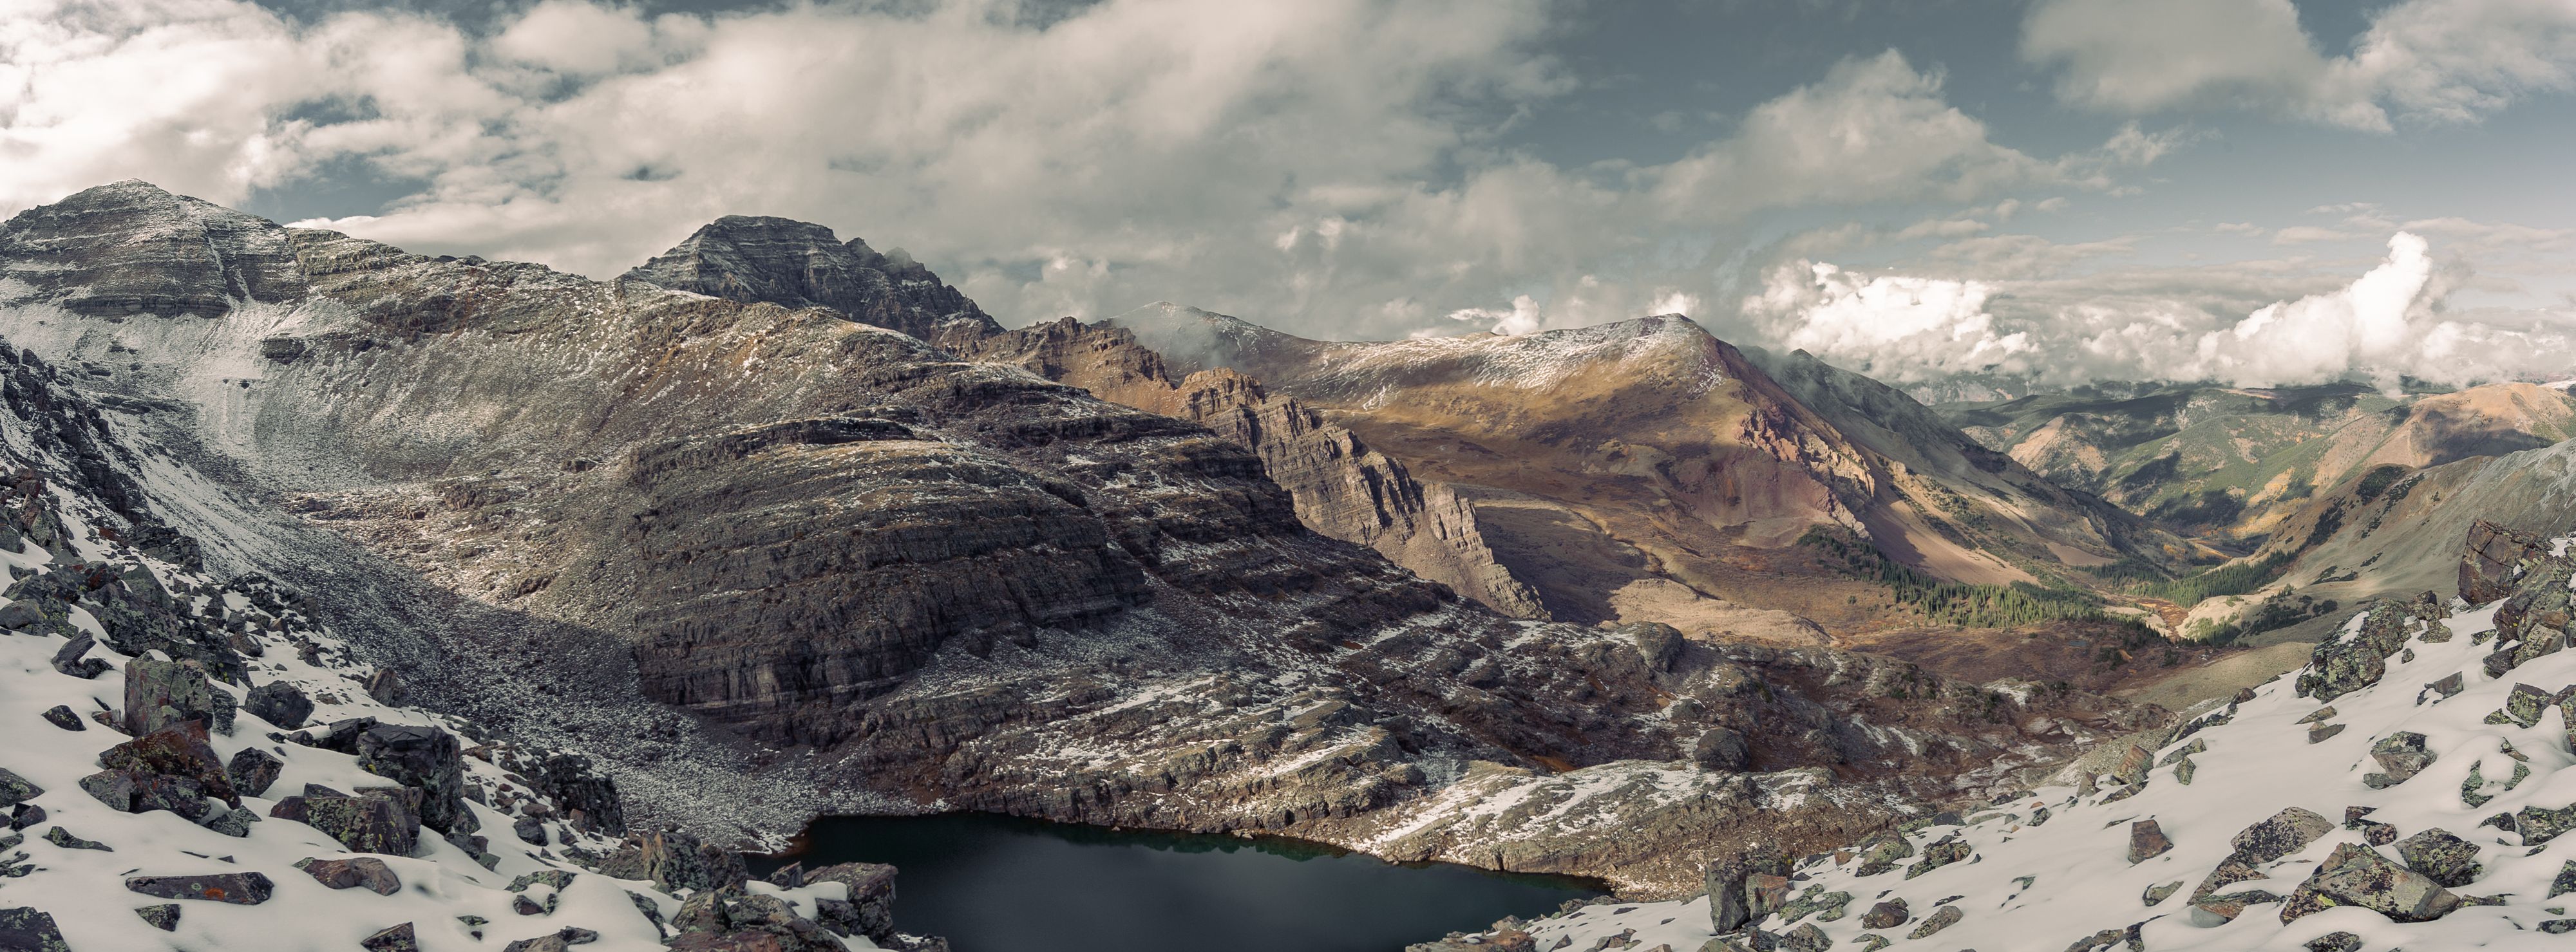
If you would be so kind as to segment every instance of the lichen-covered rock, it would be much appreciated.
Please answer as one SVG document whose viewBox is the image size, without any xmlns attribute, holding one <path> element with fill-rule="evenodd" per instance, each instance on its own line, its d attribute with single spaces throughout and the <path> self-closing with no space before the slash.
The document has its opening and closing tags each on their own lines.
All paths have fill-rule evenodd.
<svg viewBox="0 0 2576 952">
<path fill-rule="evenodd" d="M 598 941 L 599 935 L 591 930 L 567 926 L 547 935 L 512 942 L 505 946 L 503 952 L 566 952 L 574 946 L 588 944 Z"/>
<path fill-rule="evenodd" d="M 2455 888 L 2466 886 L 2479 875 L 2482 866 L 2475 857 L 2482 847 L 2437 828 L 2424 830 L 2397 843 L 2396 848 L 2402 861 L 2410 869 L 2425 876 L 2441 886 Z"/>
<path fill-rule="evenodd" d="M 1915 856 L 1915 847 L 1911 840 L 1899 833 L 1890 831 L 1880 833 L 1861 846 L 1861 862 L 1855 869 L 1855 875 L 1860 876 L 1876 875 L 1893 869 L 1898 861 Z"/>
<path fill-rule="evenodd" d="M 665 891 L 720 889 L 740 886 L 750 878 L 739 855 L 699 842 L 694 836 L 673 829 L 630 836 L 627 842 L 602 862 L 598 871 L 613 878 L 649 880 Z"/>
<path fill-rule="evenodd" d="M 1906 902 L 1901 896 L 1889 900 L 1878 902 L 1862 915 L 1859 922 L 1862 927 L 1868 929 L 1887 929 L 1900 926 L 1910 919 L 1911 915 Z"/>
<path fill-rule="evenodd" d="M 225 773 L 238 794 L 246 796 L 261 796 L 277 780 L 285 765 L 283 760 L 265 750 L 255 747 L 244 747 L 225 766 Z"/>
<path fill-rule="evenodd" d="M 197 900 L 256 906 L 273 897 L 274 884 L 266 875 L 255 872 L 181 876 L 136 876 L 125 879 L 126 888 L 134 892 L 159 898 Z"/>
<path fill-rule="evenodd" d="M 62 730 L 75 732 L 86 731 L 86 726 L 78 715 L 65 705 L 57 705 L 43 712 L 40 716 L 48 723 Z"/>
<path fill-rule="evenodd" d="M 1965 840 L 1947 839 L 1925 846 L 1922 852 L 1922 858 L 1908 868 L 1904 878 L 1910 880 L 1937 868 L 1968 859 L 1973 849 Z"/>
<path fill-rule="evenodd" d="M 72 952 L 50 914 L 30 907 L 0 908 L 0 952 Z"/>
<path fill-rule="evenodd" d="M 352 857 L 326 860 L 307 858 L 295 864 L 318 882 L 331 889 L 365 888 L 380 895 L 391 895 L 401 890 L 400 879 L 383 860 L 373 857 Z"/>
<path fill-rule="evenodd" d="M 462 749 L 455 735 L 436 727 L 401 724 L 379 724 L 361 731 L 357 743 L 360 768 L 423 792 L 420 821 L 429 828 L 444 832 L 452 829 L 469 814 L 464 805 Z"/>
<path fill-rule="evenodd" d="M 314 704 L 298 686 L 282 681 L 274 681 L 253 687 L 242 704 L 242 709 L 284 730 L 296 730 L 303 727 L 314 710 Z"/>
<path fill-rule="evenodd" d="M 2327 701 L 2375 683 L 2385 675 L 2387 658 L 2403 647 L 2413 615 L 2404 604 L 2382 600 L 2363 613 L 2356 631 L 2341 632 L 2322 642 L 2312 651 L 2309 668 L 2300 674 L 2296 683 L 2297 694 Z"/>
<path fill-rule="evenodd" d="M 331 836 L 353 852 L 408 856 L 417 851 L 420 820 L 403 798 L 387 794 L 363 792 L 360 796 L 339 795 L 308 786 L 304 794 L 282 798 L 271 810 L 270 817 L 305 823 Z"/>
<path fill-rule="evenodd" d="M 2252 864 L 2268 863 L 2299 851 L 2334 829 L 2334 824 L 2324 816 L 2302 808 L 2290 807 L 2239 832 L 2230 841 L 2238 860 Z"/>
<path fill-rule="evenodd" d="M 9 808 L 42 795 L 45 789 L 5 768 L 0 768 L 0 809 Z"/>
<path fill-rule="evenodd" d="M 826 926 L 838 929 L 845 934 L 862 935 L 882 945 L 891 942 L 896 933 L 892 914 L 897 868 L 890 865 L 866 863 L 844 863 L 812 870 L 803 875 L 806 883 L 837 882 L 847 886 L 846 911 L 818 910 L 818 916 Z M 1744 920 L 1740 915 L 1735 924 L 1739 929 Z M 1741 891 L 1736 893 L 1740 909 Z"/>
<path fill-rule="evenodd" d="M 413 923 L 405 922 L 378 931 L 361 940 L 360 947 L 368 952 L 421 952 Z"/>
<path fill-rule="evenodd" d="M 2170 840 L 2164 835 L 2158 823 L 2153 818 L 2132 822 L 2127 853 L 2128 862 L 2135 864 L 2169 851 L 2172 847 Z"/>
<path fill-rule="evenodd" d="M 2363 783 L 2376 789 L 2402 783 L 2433 763 L 2438 755 L 2427 750 L 2425 736 L 2417 732 L 2402 731 L 2391 734 L 2374 743 L 2370 755 L 2383 767 L 2381 772 L 2365 775 Z"/>
<path fill-rule="evenodd" d="M 208 742 L 204 725 L 190 720 L 179 720 L 110 748 L 99 755 L 98 764 L 110 770 L 121 770 L 184 779 L 192 782 L 203 795 L 222 800 L 229 806 L 240 807 L 240 798 L 230 780 L 227 769 Z"/>
<path fill-rule="evenodd" d="M 2347 905 L 2363 907 L 2403 923 L 2437 919 L 2460 905 L 2460 898 L 2426 876 L 2393 863 L 2369 847 L 2348 843 L 2340 845 L 2287 899 L 2279 917 L 2284 924 L 2329 907 Z"/>
<path fill-rule="evenodd" d="M 164 932 L 175 931 L 182 915 L 182 907 L 175 903 L 164 903 L 139 907 L 134 910 L 139 917 L 148 924 Z"/>
<path fill-rule="evenodd" d="M 124 726 L 128 733 L 140 737 L 193 719 L 217 733 L 231 734 L 237 702 L 229 693 L 213 686 L 200 668 L 186 663 L 139 657 L 127 662 L 124 701 Z"/>
<path fill-rule="evenodd" d="M 1923 939 L 1939 932 L 1964 919 L 1964 912 L 1958 907 L 1954 905 L 1940 908 L 1923 920 L 1908 936 L 1912 939 Z"/>
</svg>

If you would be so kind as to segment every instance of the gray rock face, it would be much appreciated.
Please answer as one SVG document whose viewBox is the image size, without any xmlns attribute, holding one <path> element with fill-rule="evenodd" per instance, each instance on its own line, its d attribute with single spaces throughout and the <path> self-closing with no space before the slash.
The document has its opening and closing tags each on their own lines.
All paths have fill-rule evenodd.
<svg viewBox="0 0 2576 952">
<path fill-rule="evenodd" d="M 804 883 L 837 882 L 845 884 L 848 890 L 846 904 L 841 908 L 817 911 L 824 925 L 848 935 L 863 935 L 882 946 L 892 943 L 896 934 L 892 912 L 895 895 L 896 867 L 884 864 L 846 863 L 821 868 L 805 873 Z"/>
<path fill-rule="evenodd" d="M 900 251 L 877 253 L 860 238 L 841 243 L 829 228 L 782 218 L 727 216 L 705 226 L 666 253 L 626 273 L 623 280 L 739 301 L 834 309 L 853 320 L 935 342 L 944 323 L 963 320 L 988 333 L 1002 328 L 971 301 Z"/>
</svg>

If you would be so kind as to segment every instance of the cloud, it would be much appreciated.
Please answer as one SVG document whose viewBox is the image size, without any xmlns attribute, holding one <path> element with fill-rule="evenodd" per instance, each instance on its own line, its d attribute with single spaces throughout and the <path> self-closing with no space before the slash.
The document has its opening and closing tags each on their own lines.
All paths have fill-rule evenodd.
<svg viewBox="0 0 2576 952">
<path fill-rule="evenodd" d="M 1830 264 L 1802 260 L 1777 266 L 1739 306 L 1748 331 L 1779 346 L 1805 348 L 1817 356 L 1898 383 L 1916 383 L 1963 371 L 1991 371 L 2065 385 L 2105 379 L 2211 381 L 2240 386 L 2284 386 L 2358 377 L 2393 386 L 2401 375 L 2450 384 L 2547 377 L 2565 372 L 2565 355 L 2576 342 L 2576 314 L 2559 309 L 2451 311 L 2446 302 L 2470 276 L 2466 267 L 2437 263 L 2427 238 L 2401 231 L 2388 239 L 2386 257 L 2357 277 L 2298 296 L 2249 306 L 2243 303 L 2268 288 L 2314 280 L 2279 264 L 2252 263 L 2206 269 L 2114 272 L 2065 278 L 1988 280 L 1898 275 L 1862 276 Z"/>
<path fill-rule="evenodd" d="M 2348 56 L 2328 57 L 2302 28 L 2290 0 L 2167 0 L 2154 4 L 2114 0 L 2046 0 L 2033 6 L 2024 23 L 2020 54 L 2028 62 L 2058 70 L 2057 95 L 2066 102 L 2108 111 L 2141 114 L 2190 106 L 2223 105 L 2277 113 L 2363 130 L 2388 131 L 2399 120 L 2427 123 L 2472 123 L 2534 93 L 2566 90 L 2576 85 L 2576 7 L 2561 0 L 2403 0 L 2376 13 Z"/>
</svg>

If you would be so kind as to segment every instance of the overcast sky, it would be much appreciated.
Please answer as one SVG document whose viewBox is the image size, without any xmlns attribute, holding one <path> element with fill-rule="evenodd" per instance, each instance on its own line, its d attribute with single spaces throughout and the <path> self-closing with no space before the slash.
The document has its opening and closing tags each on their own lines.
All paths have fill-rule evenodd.
<svg viewBox="0 0 2576 952">
<path fill-rule="evenodd" d="M 801 3 L 382 0 L 0 0 L 0 214 L 128 176 L 261 214 L 434 252 L 524 259 L 609 278 L 724 213 L 794 216 L 914 254 L 1010 325 L 1177 300 L 1313 337 L 1364 339 L 1573 326 L 1679 310 L 1739 343 L 1799 348 L 1900 383 L 1985 367 L 2054 379 L 2213 379 L 2250 386 L 2405 373 L 2444 381 L 2569 376 L 2576 357 L 2576 0 L 2040 0 L 2028 3 L 1931 0 L 1291 0 Z"/>
</svg>

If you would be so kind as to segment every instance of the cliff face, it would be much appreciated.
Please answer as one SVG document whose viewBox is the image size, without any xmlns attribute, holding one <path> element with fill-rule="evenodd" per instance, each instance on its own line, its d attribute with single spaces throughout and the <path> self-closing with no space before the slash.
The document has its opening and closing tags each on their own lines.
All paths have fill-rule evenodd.
<svg viewBox="0 0 2576 952">
<path fill-rule="evenodd" d="M 946 342 L 964 357 L 1015 364 L 1047 378 L 1085 388 L 1104 399 L 1196 422 L 1259 455 L 1268 476 L 1291 494 L 1299 520 L 1321 534 L 1370 547 L 1402 567 L 1506 615 L 1523 618 L 1547 617 L 1537 593 L 1502 566 L 1484 539 L 1473 509 L 1446 484 L 1418 482 L 1405 468 L 1294 398 L 1267 394 L 1258 380 L 1226 368 L 1200 371 L 1176 382 L 1157 353 L 1138 345 L 1128 331 L 1065 319 L 978 338 L 952 334 Z"/>
<path fill-rule="evenodd" d="M 1888 822 L 1894 803 L 1982 791 L 2009 772 L 2153 716 L 2084 693 L 1949 683 L 1901 663 L 1822 650 L 1770 653 L 1687 642 L 1672 629 L 1515 622 L 1460 599 L 1363 547 L 1309 532 L 1275 470 L 1380 534 L 1439 539 L 1440 497 L 1311 412 L 1222 371 L 1181 380 L 1120 347 L 1087 364 L 1216 427 L 1121 405 L 1007 364 L 976 361 L 841 312 L 582 279 L 533 265 L 426 257 L 324 231 L 286 229 L 132 183 L 92 190 L 0 225 L 0 318 L 18 345 L 86 371 L 86 389 L 124 414 L 102 432 L 144 448 L 124 464 L 140 493 L 230 565 L 287 572 L 343 595 L 323 608 L 436 703 L 508 719 L 540 704 L 628 775 L 620 788 L 674 793 L 735 783 L 744 760 L 822 803 L 993 809 L 1066 820 L 1207 830 L 1270 829 L 1403 856 L 1616 876 L 1636 887 L 1677 888 L 1705 849 L 1758 837 L 1787 842 Z M 113 272 L 119 287 L 160 287 L 216 310 L 93 312 L 102 291 L 49 276 Z M 749 273 L 697 272 L 720 292 L 786 274 L 746 247 L 836 257 L 827 235 L 803 243 L 731 241 Z M 756 750 L 709 769 L 693 750 L 727 743 L 707 725 L 806 757 Z M 895 298 L 906 321 L 950 314 L 926 278 Z M 151 242 L 187 226 L 225 240 Z M 456 624 L 416 627 L 432 607 Z M 943 341 L 975 323 L 937 324 Z"/>
</svg>

